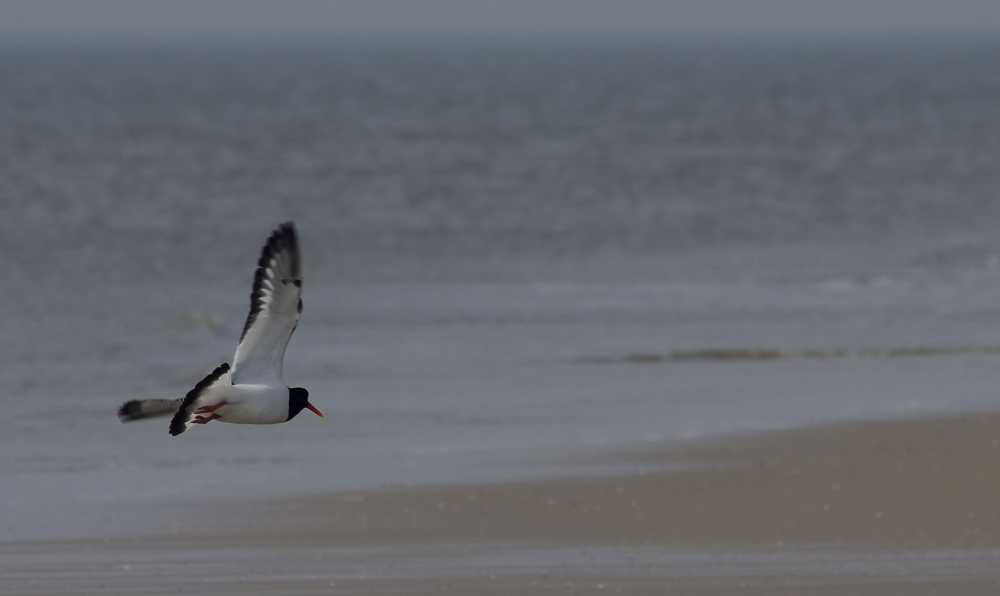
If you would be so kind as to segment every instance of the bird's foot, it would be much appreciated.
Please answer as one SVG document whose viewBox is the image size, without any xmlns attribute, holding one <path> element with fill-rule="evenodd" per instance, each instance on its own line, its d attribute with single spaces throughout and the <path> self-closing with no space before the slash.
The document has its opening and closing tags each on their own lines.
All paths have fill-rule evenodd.
<svg viewBox="0 0 1000 596">
<path fill-rule="evenodd" d="M 223 400 L 218 403 L 214 405 L 210 406 L 205 406 L 197 408 L 194 413 L 199 414 L 214 413 L 217 409 L 223 406 L 228 404 L 228 400 Z"/>
<path fill-rule="evenodd" d="M 196 416 L 190 420 L 190 423 L 195 424 L 206 424 L 211 421 L 222 418 L 218 415 L 213 413 L 209 417 L 200 416 Z"/>
</svg>

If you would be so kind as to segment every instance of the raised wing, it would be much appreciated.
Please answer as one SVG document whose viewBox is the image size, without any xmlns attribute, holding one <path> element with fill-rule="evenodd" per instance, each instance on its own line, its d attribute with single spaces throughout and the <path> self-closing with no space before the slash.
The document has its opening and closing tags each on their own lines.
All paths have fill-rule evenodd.
<svg viewBox="0 0 1000 596">
<path fill-rule="evenodd" d="M 298 244 L 293 222 L 283 224 L 272 233 L 262 250 L 255 274 L 251 298 L 251 307 L 235 355 L 232 374 L 232 384 L 281 382 L 283 359 L 287 344 L 296 326 L 301 310 L 301 268 Z"/>
</svg>

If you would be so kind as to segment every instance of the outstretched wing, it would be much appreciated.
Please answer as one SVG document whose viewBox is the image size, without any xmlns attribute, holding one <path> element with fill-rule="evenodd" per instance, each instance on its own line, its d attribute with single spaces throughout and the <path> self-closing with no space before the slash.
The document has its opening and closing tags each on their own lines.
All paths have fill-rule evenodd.
<svg viewBox="0 0 1000 596">
<path fill-rule="evenodd" d="M 182 433 L 189 427 L 192 413 L 202 405 L 208 405 L 201 402 L 213 388 L 217 391 L 222 387 L 230 385 L 230 368 L 227 363 L 223 363 L 201 381 L 190 391 L 186 395 L 172 419 L 169 426 L 169 432 L 173 437 Z"/>
<path fill-rule="evenodd" d="M 301 310 L 301 266 L 297 237 L 292 221 L 282 225 L 272 233 L 262 250 L 255 274 L 251 298 L 251 307 L 235 355 L 232 374 L 232 384 L 261 383 L 269 384 L 281 381 L 283 359 L 287 344 L 296 326 Z"/>
</svg>

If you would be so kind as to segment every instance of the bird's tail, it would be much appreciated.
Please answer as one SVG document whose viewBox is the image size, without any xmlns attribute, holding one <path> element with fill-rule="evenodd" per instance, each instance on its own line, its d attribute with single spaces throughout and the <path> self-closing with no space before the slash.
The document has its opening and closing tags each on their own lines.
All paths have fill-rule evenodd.
<svg viewBox="0 0 1000 596">
<path fill-rule="evenodd" d="M 180 408 L 184 398 L 179 399 L 161 399 L 131 400 L 122 404 L 118 411 L 118 417 L 122 423 L 149 418 L 173 416 Z"/>
</svg>

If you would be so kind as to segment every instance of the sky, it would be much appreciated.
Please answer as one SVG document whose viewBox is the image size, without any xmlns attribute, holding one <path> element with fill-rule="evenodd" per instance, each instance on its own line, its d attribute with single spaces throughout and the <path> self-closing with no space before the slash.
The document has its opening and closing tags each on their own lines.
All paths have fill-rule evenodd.
<svg viewBox="0 0 1000 596">
<path fill-rule="evenodd" d="M 0 0 L 0 42 L 199 40 L 203 41 L 368 40 L 528 39 L 671 40 L 702 39 L 804 39 L 986 38 L 1000 39 L 1000 0 Z"/>
</svg>

